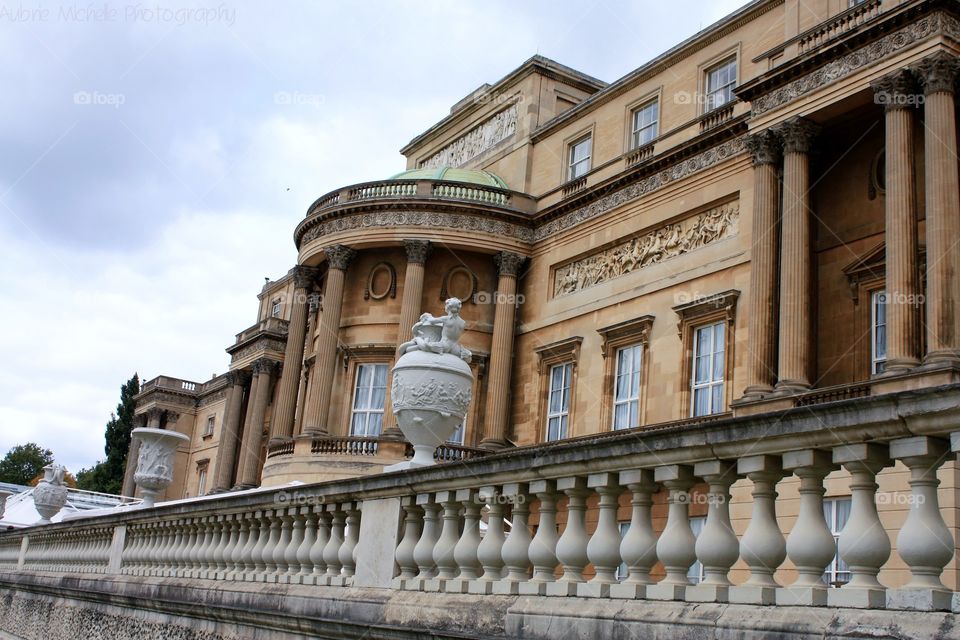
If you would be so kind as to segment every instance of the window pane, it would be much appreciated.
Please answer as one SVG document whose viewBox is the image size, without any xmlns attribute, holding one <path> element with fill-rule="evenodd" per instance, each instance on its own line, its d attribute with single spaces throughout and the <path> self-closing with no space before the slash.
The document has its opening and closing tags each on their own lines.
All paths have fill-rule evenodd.
<svg viewBox="0 0 960 640">
<path fill-rule="evenodd" d="M 568 417 L 567 415 L 563 415 L 560 420 L 560 429 L 559 438 L 567 438 Z"/>
<path fill-rule="evenodd" d="M 629 428 L 630 408 L 629 403 L 617 404 L 615 408 L 614 425 L 615 429 Z"/>
<path fill-rule="evenodd" d="M 695 379 L 696 383 L 703 383 L 709 381 L 710 371 L 710 356 L 702 356 L 696 358 L 695 367 Z"/>
<path fill-rule="evenodd" d="M 634 401 L 630 403 L 631 412 L 630 410 L 630 422 L 628 426 L 632 428 L 633 427 L 639 426 L 639 401 Z"/>
<path fill-rule="evenodd" d="M 712 386 L 712 402 L 711 413 L 713 413 L 721 411 L 723 407 L 723 384 Z"/>
<path fill-rule="evenodd" d="M 702 388 L 694 390 L 694 416 L 699 416 L 708 415 L 709 411 L 709 393 L 707 388 Z"/>
<path fill-rule="evenodd" d="M 372 436 L 379 436 L 382 431 L 383 413 L 371 413 L 369 415 L 367 427 L 367 435 Z"/>
</svg>

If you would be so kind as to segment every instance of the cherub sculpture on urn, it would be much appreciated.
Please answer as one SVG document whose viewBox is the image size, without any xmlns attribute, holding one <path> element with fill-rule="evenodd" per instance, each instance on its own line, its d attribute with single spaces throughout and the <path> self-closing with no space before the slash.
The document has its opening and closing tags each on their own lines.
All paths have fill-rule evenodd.
<svg viewBox="0 0 960 640">
<path fill-rule="evenodd" d="M 451 297 L 445 304 L 446 315 L 439 317 L 424 313 L 412 329 L 413 339 L 398 347 L 398 359 L 393 369 L 392 406 L 400 429 L 414 448 L 413 460 L 386 467 L 385 472 L 435 464 L 434 453 L 437 447 L 450 438 L 465 417 L 472 395 L 473 376 L 469 366 L 472 353 L 458 343 L 466 328 L 466 322 L 460 317 L 461 301 Z"/>
</svg>

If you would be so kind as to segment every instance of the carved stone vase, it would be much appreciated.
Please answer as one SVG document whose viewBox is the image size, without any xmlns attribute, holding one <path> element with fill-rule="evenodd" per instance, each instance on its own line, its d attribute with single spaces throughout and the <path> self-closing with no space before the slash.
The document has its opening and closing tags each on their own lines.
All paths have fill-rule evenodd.
<svg viewBox="0 0 960 640">
<path fill-rule="evenodd" d="M 44 469 L 45 476 L 33 490 L 33 496 L 35 509 L 41 517 L 36 524 L 49 524 L 51 520 L 62 508 L 66 503 L 68 488 L 63 482 L 63 467 L 56 465 L 47 465 Z"/>
<path fill-rule="evenodd" d="M 462 359 L 450 353 L 435 353 L 417 350 L 408 352 L 400 357 L 393 369 L 392 406 L 400 429 L 414 448 L 414 456 L 411 461 L 388 467 L 387 471 L 435 464 L 433 455 L 436 448 L 450 438 L 464 418 L 471 399 L 473 378 L 469 365 Z"/>
<path fill-rule="evenodd" d="M 139 438 L 141 442 L 134 480 L 142 494 L 144 507 L 154 507 L 157 496 L 170 485 L 173 479 L 174 458 L 178 445 L 189 441 L 189 436 L 174 431 L 150 428 L 137 428 L 132 431 L 132 435 Z"/>
</svg>

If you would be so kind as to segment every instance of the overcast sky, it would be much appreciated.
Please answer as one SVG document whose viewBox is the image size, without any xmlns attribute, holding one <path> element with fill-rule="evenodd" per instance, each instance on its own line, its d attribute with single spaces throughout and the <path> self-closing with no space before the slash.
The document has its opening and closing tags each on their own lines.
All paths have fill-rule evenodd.
<svg viewBox="0 0 960 640">
<path fill-rule="evenodd" d="M 175 3 L 0 2 L 0 257 L 0 309 L 3 361 L 0 365 L 0 455 L 16 444 L 34 441 L 47 448 L 74 473 L 103 457 L 103 427 L 118 402 L 120 385 L 136 371 L 146 380 L 161 373 L 202 382 L 228 368 L 227 345 L 255 320 L 256 296 L 266 276 L 281 276 L 297 259 L 291 231 L 314 198 L 341 185 L 387 177 L 405 167 L 398 148 L 447 114 L 451 105 L 485 82 L 495 82 L 536 52 L 610 82 L 742 5 L 742 0 L 427 1 Z"/>
</svg>

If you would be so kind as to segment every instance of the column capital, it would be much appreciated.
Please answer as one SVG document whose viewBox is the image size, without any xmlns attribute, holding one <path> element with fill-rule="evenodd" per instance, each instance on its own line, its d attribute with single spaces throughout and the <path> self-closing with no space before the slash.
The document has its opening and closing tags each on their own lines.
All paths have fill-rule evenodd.
<svg viewBox="0 0 960 640">
<path fill-rule="evenodd" d="M 907 69 L 900 69 L 871 82 L 875 97 L 875 102 L 883 106 L 885 111 L 914 107 L 918 103 L 917 94 L 917 82 L 912 72 Z"/>
<path fill-rule="evenodd" d="M 428 240 L 412 239 L 404 239 L 403 241 L 408 263 L 420 264 L 424 265 L 432 249 L 432 245 Z"/>
<path fill-rule="evenodd" d="M 783 142 L 784 152 L 808 153 L 811 149 L 813 140 L 821 128 L 811 121 L 801 117 L 795 117 L 786 121 L 779 126 L 777 131 Z"/>
<path fill-rule="evenodd" d="M 272 374 L 274 373 L 277 367 L 278 363 L 274 360 L 267 358 L 259 358 L 252 363 L 252 370 L 254 375 L 263 373 Z"/>
<path fill-rule="evenodd" d="M 346 271 L 350 263 L 356 255 L 356 251 L 349 247 L 344 245 L 332 245 L 322 249 L 325 255 L 331 269 L 337 269 L 342 271 Z"/>
<path fill-rule="evenodd" d="M 225 375 L 228 385 L 233 386 L 240 385 L 244 385 L 249 381 L 250 375 L 249 371 L 237 369 L 227 372 Z"/>
<path fill-rule="evenodd" d="M 517 277 L 520 268 L 526 258 L 516 253 L 506 251 L 502 251 L 495 254 L 494 258 L 498 271 L 498 275 L 503 276 L 508 276 Z"/>
<path fill-rule="evenodd" d="M 939 51 L 922 60 L 911 68 L 923 90 L 925 95 L 941 92 L 954 93 L 957 79 L 960 69 L 960 59 L 944 51 Z"/>
<path fill-rule="evenodd" d="M 780 155 L 780 142 L 774 131 L 768 129 L 744 136 L 744 142 L 747 149 L 751 154 L 754 166 L 778 163 Z"/>
<path fill-rule="evenodd" d="M 318 271 L 316 268 L 302 265 L 297 265 L 292 269 L 292 273 L 295 289 L 311 289 L 315 281 Z"/>
</svg>

